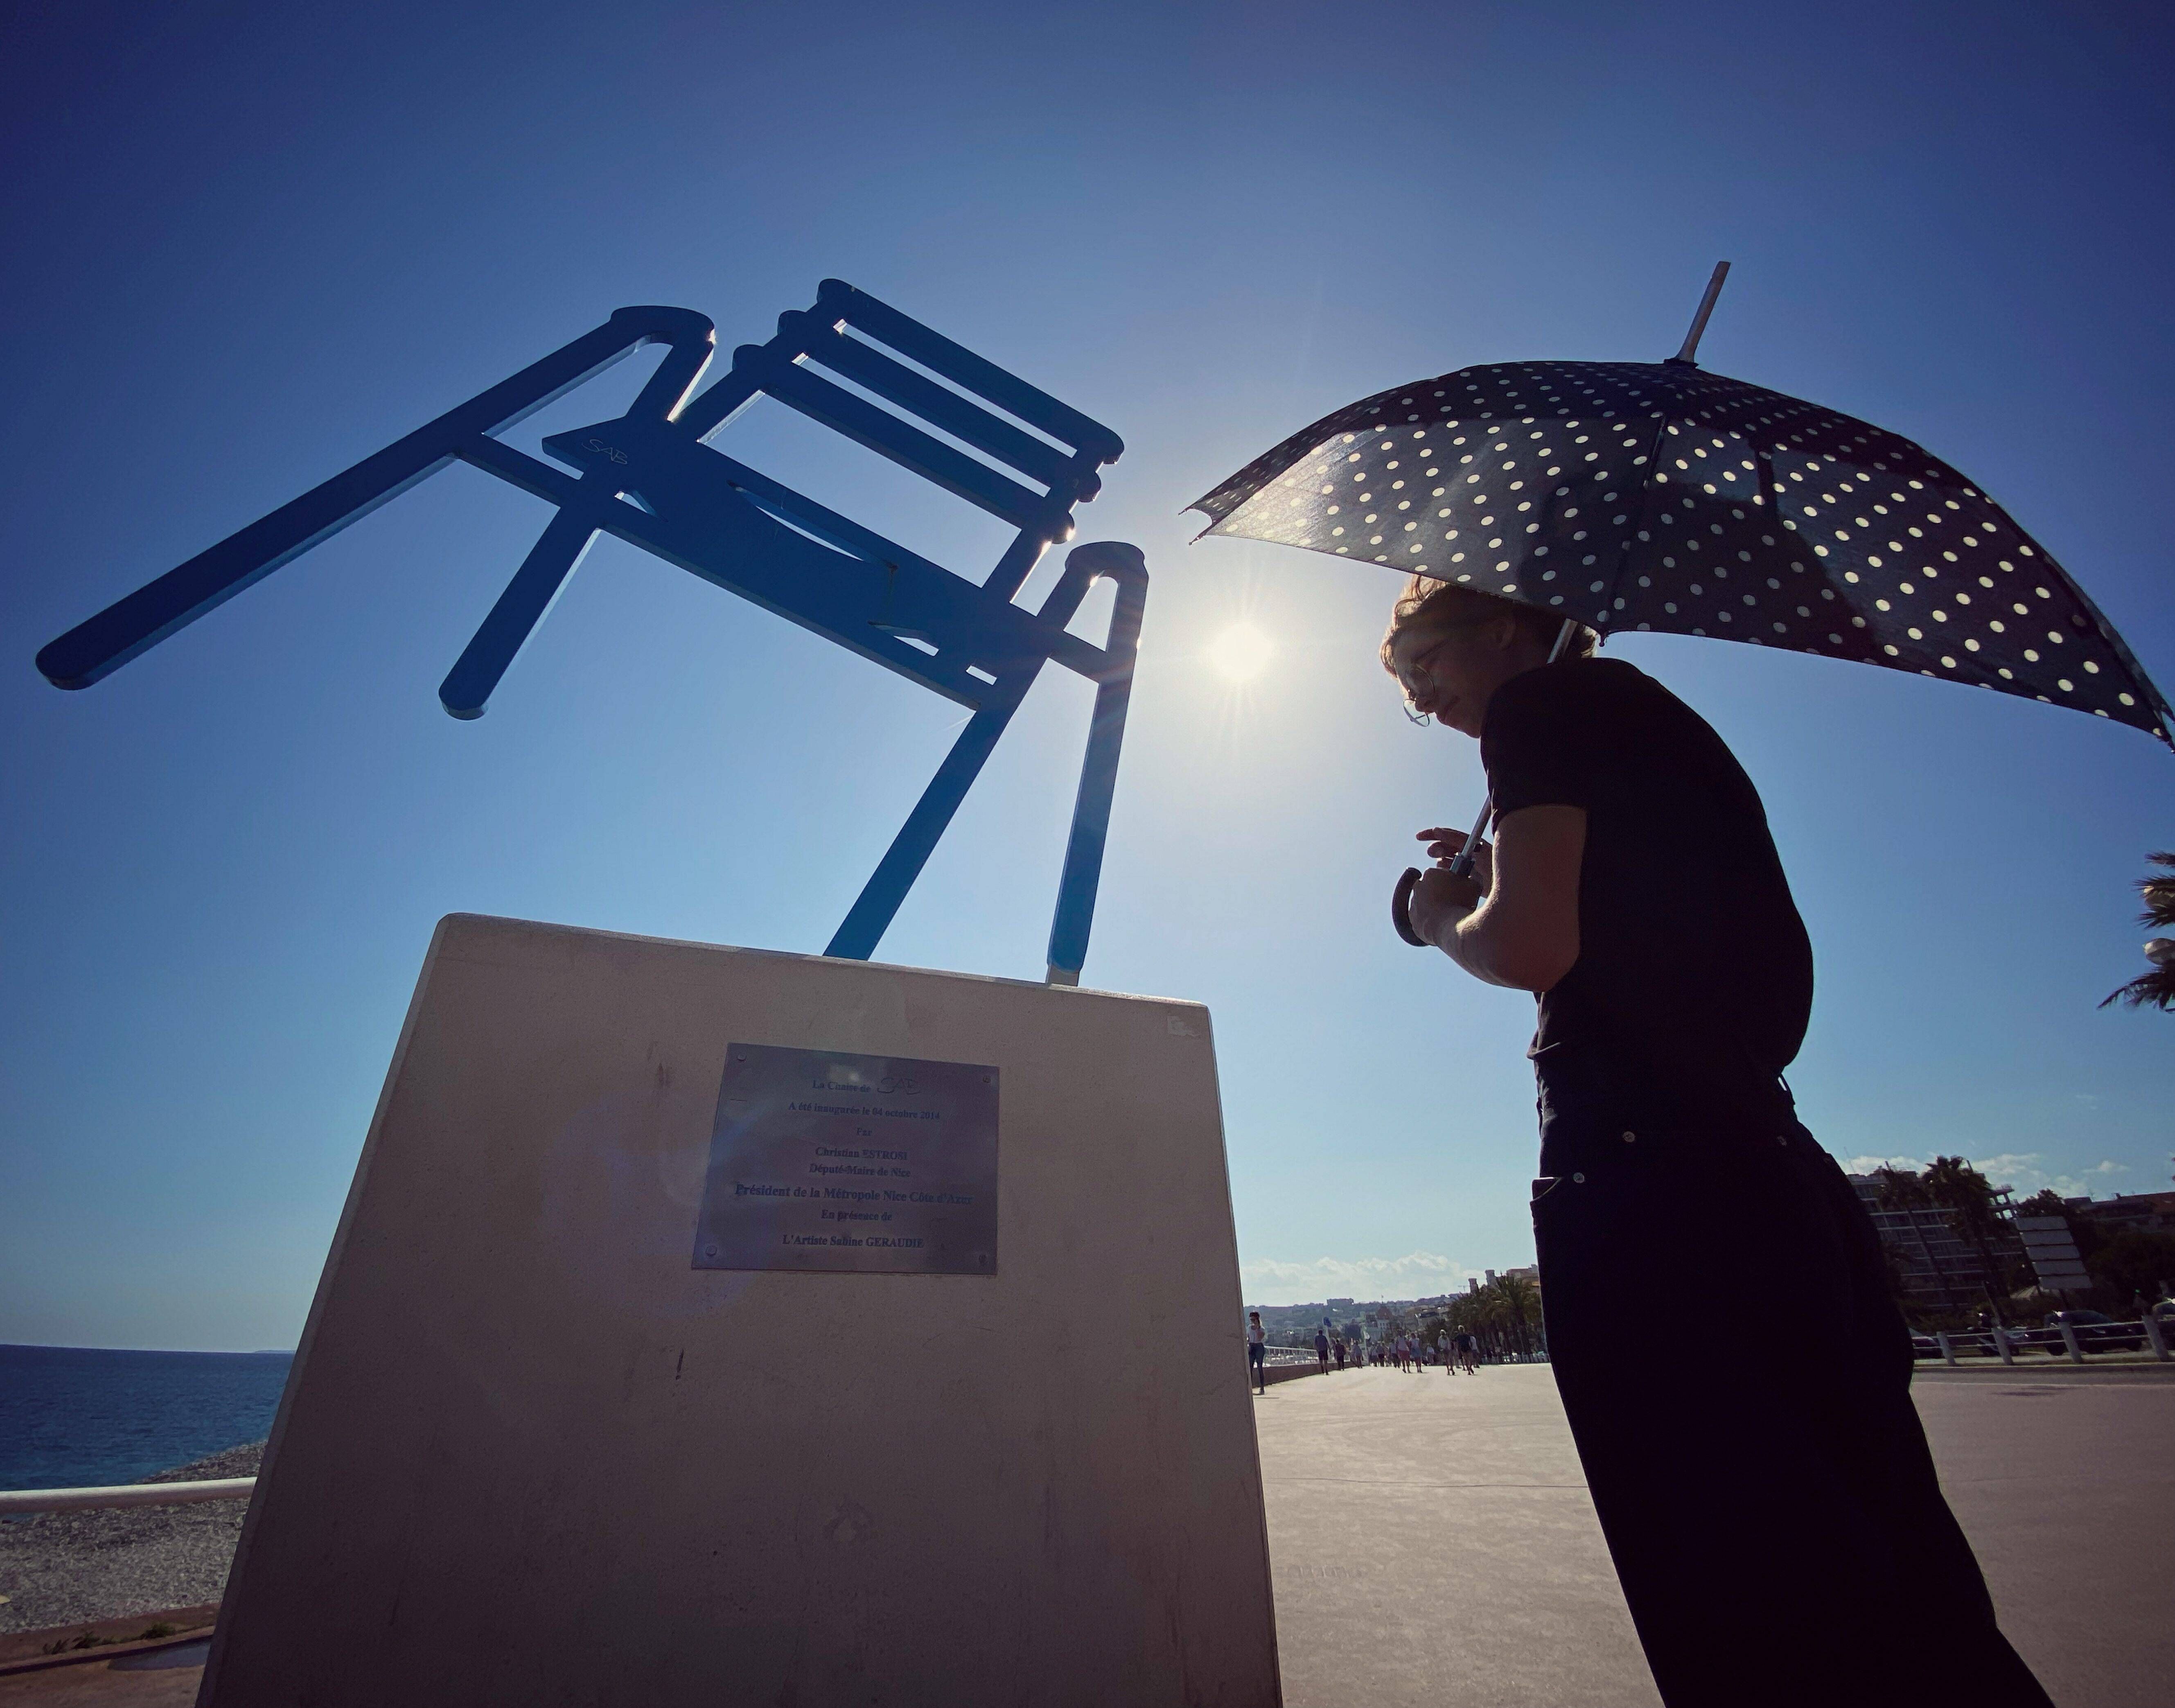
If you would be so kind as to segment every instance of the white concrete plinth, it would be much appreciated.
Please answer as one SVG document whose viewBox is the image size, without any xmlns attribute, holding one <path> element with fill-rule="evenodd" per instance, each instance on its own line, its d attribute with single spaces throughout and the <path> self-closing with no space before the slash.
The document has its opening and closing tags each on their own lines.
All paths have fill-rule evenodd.
<svg viewBox="0 0 2175 1708">
<path fill-rule="evenodd" d="M 201 1700 L 219 1708 L 792 1705 L 1273 1705 L 1279 1695 L 1260 1474 L 1239 1327 L 1240 1299 L 1208 1015 L 1196 1004 L 454 915 L 434 940 L 320 1286 L 250 1510 Z M 997 1272 L 937 1275 L 724 1272 L 692 1268 L 690 1252 L 729 1042 L 990 1065 L 1001 1073 Z"/>
</svg>

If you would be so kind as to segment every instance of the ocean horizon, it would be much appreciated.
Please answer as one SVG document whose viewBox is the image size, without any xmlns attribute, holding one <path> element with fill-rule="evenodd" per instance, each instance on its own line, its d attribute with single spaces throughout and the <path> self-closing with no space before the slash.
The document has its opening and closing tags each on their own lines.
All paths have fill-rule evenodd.
<svg viewBox="0 0 2175 1708">
<path fill-rule="evenodd" d="M 268 1434 L 294 1357 L 293 1352 L 204 1353 L 0 1344 L 0 1489 L 100 1486 L 130 1483 L 236 1445 L 263 1440 Z"/>
</svg>

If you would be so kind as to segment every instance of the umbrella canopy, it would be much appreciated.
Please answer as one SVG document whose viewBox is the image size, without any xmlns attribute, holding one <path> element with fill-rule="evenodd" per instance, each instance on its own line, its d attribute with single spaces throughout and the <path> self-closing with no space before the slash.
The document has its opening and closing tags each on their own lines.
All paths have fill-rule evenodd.
<svg viewBox="0 0 2175 1708">
<path fill-rule="evenodd" d="M 1207 533 L 1287 544 L 1464 584 L 1611 631 L 1656 631 L 1736 640 L 1857 660 L 2036 698 L 2133 725 L 2175 746 L 2175 716 L 2113 629 L 2056 561 L 1959 473 L 1914 443 L 1864 421 L 1714 373 L 1681 358 L 1657 364 L 1537 361 L 1478 366 L 1375 394 L 1323 418 L 1258 458 L 1192 505 L 1212 518 Z"/>
</svg>

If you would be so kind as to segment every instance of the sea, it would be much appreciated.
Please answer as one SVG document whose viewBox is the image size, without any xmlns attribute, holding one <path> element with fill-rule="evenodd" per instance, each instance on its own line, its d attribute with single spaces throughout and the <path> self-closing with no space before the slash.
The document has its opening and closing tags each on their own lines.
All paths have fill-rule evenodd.
<svg viewBox="0 0 2175 1708">
<path fill-rule="evenodd" d="M 237 1353 L 119 1350 L 0 1344 L 0 1490 L 103 1486 L 130 1482 L 267 1436 L 294 1356 L 290 1351 Z"/>
</svg>

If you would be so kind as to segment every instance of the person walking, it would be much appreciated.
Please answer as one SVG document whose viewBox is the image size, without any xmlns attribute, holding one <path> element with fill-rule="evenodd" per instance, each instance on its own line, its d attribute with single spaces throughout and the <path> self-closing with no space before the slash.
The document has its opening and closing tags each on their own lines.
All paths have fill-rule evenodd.
<svg viewBox="0 0 2175 1708">
<path fill-rule="evenodd" d="M 1801 1044 L 1812 1000 L 1812 953 L 1754 785 L 1714 729 L 1664 687 L 1625 661 L 1597 659 L 1588 631 L 1550 663 L 1562 622 L 1551 613 L 1416 575 L 1396 603 L 1380 653 L 1414 713 L 1477 740 L 1493 803 L 1494 843 L 1476 848 L 1469 876 L 1450 869 L 1467 837 L 1449 827 L 1420 832 L 1437 864 L 1413 888 L 1409 918 L 1417 934 L 1483 983 L 1534 993 L 1541 1152 L 1532 1207 L 1554 1379 L 1639 1636 L 1667 1707 L 2049 1708 L 2046 1694 L 2001 1632 L 1977 1563 L 1944 1500 L 1909 1391 L 1912 1354 L 1869 1217 L 1841 1171 L 1800 1122 L 1782 1074 Z M 1622 1279 L 1704 1300 L 1701 1349 L 1664 1364 L 1621 1324 Z"/>
<path fill-rule="evenodd" d="M 1334 1341 L 1333 1345 L 1336 1369 L 1338 1373 L 1343 1373 L 1346 1368 L 1347 1354 L 1347 1345 L 1343 1338 L 1340 1337 Z"/>
<path fill-rule="evenodd" d="M 1265 1369 L 1266 1335 L 1258 1311 L 1250 1311 L 1247 1335 L 1250 1371 L 1257 1392 L 1266 1394 Z"/>
<path fill-rule="evenodd" d="M 1318 1327 L 1314 1343 L 1317 1356 L 1318 1373 L 1327 1373 L 1329 1367 L 1331 1347 L 1326 1330 Z"/>
</svg>

